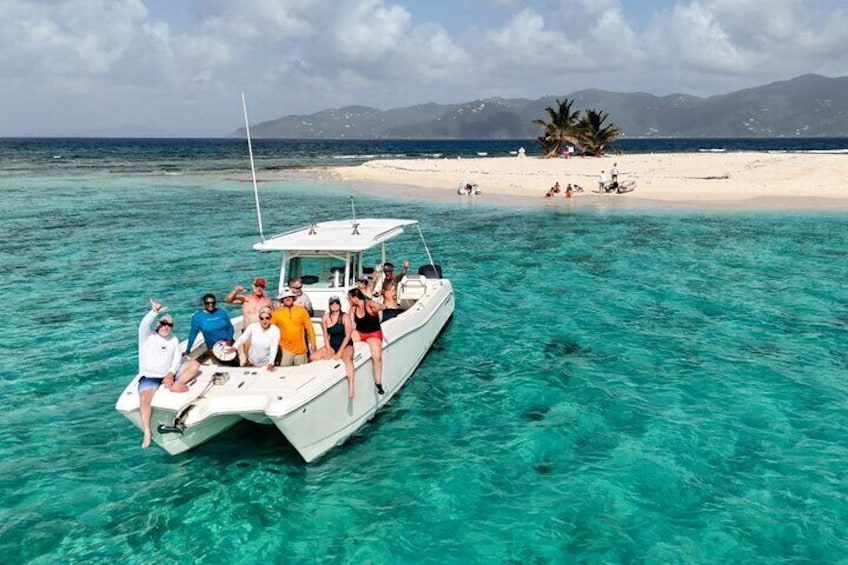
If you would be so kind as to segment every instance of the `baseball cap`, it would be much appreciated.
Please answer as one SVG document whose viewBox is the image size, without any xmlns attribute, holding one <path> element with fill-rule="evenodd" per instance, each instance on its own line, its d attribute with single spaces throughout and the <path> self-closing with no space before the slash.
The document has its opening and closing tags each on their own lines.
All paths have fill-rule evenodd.
<svg viewBox="0 0 848 565">
<path fill-rule="evenodd" d="M 254 281 L 253 284 L 256 286 L 260 286 L 264 288 L 268 285 L 265 278 L 261 277 L 257 277 Z"/>
</svg>

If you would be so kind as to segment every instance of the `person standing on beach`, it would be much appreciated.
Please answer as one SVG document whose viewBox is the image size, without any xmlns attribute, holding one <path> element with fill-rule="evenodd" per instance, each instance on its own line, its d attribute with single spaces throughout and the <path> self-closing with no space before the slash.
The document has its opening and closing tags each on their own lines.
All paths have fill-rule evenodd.
<svg viewBox="0 0 848 565">
<path fill-rule="evenodd" d="M 159 319 L 154 331 L 151 325 L 156 316 L 167 309 L 151 299 L 151 310 L 143 317 L 138 329 L 139 349 L 139 373 L 138 390 L 140 401 L 139 407 L 143 431 L 143 440 L 141 447 L 145 449 L 150 445 L 152 438 L 150 422 L 152 411 L 152 399 L 161 384 L 175 393 L 188 391 L 187 383 L 194 375 L 199 367 L 198 362 L 191 360 L 181 365 L 179 341 L 173 334 L 174 319 L 167 313 Z"/>
<path fill-rule="evenodd" d="M 603 169 L 598 177 L 598 192 L 600 193 L 604 193 L 605 191 L 606 179 L 605 171 Z"/>
<path fill-rule="evenodd" d="M 617 163 L 614 163 L 612 168 L 610 172 L 611 178 L 611 182 L 616 183 L 617 183 L 619 174 L 617 166 Z"/>
</svg>

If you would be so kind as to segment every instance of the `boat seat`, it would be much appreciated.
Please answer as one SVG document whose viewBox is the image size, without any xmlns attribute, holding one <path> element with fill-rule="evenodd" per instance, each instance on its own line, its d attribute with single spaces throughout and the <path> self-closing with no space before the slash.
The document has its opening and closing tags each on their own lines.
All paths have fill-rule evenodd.
<svg viewBox="0 0 848 565">
<path fill-rule="evenodd" d="M 422 275 L 408 275 L 400 282 L 398 296 L 398 300 L 416 300 L 422 297 L 426 290 L 426 277 Z"/>
</svg>

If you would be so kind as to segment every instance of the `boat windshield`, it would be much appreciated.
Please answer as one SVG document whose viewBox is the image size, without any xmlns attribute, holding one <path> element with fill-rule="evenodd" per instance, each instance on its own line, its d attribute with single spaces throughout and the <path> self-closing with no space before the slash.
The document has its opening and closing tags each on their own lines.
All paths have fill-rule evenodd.
<svg viewBox="0 0 848 565">
<path fill-rule="evenodd" d="M 287 278 L 300 277 L 305 286 L 316 288 L 332 288 L 345 286 L 345 266 L 346 262 L 344 258 L 332 256 L 301 256 L 290 259 L 287 269 Z M 352 260 L 351 278 L 355 277 L 358 270 L 358 255 L 353 255 Z M 346 285 L 352 285 L 353 281 L 349 281 Z"/>
</svg>

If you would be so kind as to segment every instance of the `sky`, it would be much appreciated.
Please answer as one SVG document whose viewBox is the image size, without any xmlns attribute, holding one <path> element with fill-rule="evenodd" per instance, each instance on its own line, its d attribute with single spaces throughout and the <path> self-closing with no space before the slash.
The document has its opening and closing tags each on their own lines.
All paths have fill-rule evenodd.
<svg viewBox="0 0 848 565">
<path fill-rule="evenodd" d="M 0 0 L 0 136 L 64 136 L 126 133 L 191 137 L 226 137 L 243 124 L 240 92 L 245 92 L 251 123 L 356 104 L 386 109 L 425 103 L 459 103 L 490 97 L 537 99 L 549 95 L 563 96 L 587 88 L 666 95 L 676 93 L 710 96 L 812 73 L 831 77 L 848 76 L 848 3 L 838 0 L 311 0 Z"/>
</svg>

